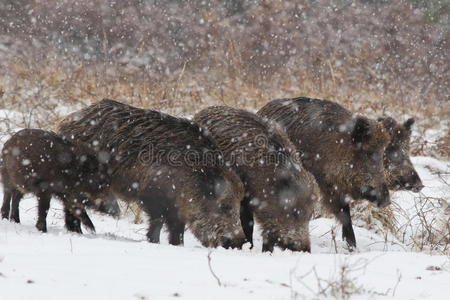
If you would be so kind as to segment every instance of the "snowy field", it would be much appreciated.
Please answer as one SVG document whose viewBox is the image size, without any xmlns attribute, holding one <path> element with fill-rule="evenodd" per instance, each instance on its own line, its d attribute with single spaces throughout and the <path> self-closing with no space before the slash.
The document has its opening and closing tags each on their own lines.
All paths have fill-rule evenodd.
<svg viewBox="0 0 450 300">
<path fill-rule="evenodd" d="M 411 252 L 408 244 L 420 223 L 415 216 L 415 198 L 419 195 L 408 192 L 399 192 L 392 195 L 394 202 L 403 208 L 397 217 L 399 222 L 412 230 L 405 230 L 406 238 L 402 241 L 390 234 L 355 226 L 358 245 L 358 252 L 349 254 L 340 238 L 341 233 L 334 220 L 322 218 L 311 222 L 312 254 L 276 250 L 273 254 L 260 253 L 261 241 L 258 237 L 255 249 L 233 250 L 203 248 L 187 231 L 185 247 L 168 246 L 164 232 L 162 245 L 151 244 L 145 241 L 146 224 L 133 224 L 133 215 L 127 214 L 119 220 L 89 211 L 98 233 L 79 235 L 69 233 L 64 229 L 61 205 L 54 199 L 48 218 L 49 233 L 39 233 L 34 226 L 36 219 L 36 200 L 29 196 L 22 201 L 20 207 L 22 224 L 14 224 L 4 220 L 0 221 L 0 299 L 197 299 L 315 299 L 332 298 L 375 299 L 389 298 L 402 299 L 445 299 L 450 292 L 450 258 L 435 251 Z M 444 173 L 448 182 L 449 164 L 425 157 L 416 157 L 413 161 L 426 187 L 422 193 L 429 197 L 446 199 L 448 203 L 440 203 L 441 207 L 450 204 L 450 187 L 441 179 Z M 448 215 L 443 214 L 443 220 L 448 222 Z M 436 211 L 430 217 L 436 218 Z M 333 243 L 333 233 L 337 236 Z"/>
</svg>

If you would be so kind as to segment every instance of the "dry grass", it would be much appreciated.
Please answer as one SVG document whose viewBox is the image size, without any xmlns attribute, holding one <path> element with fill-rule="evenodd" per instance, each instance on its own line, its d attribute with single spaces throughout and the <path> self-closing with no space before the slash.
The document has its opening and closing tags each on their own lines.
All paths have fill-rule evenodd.
<svg viewBox="0 0 450 300">
<path fill-rule="evenodd" d="M 297 267 L 290 271 L 291 299 L 305 299 L 304 295 L 299 293 L 292 288 L 294 284 L 299 284 L 304 291 L 309 291 L 313 298 L 329 298 L 346 300 L 356 296 L 364 294 L 370 297 L 379 296 L 388 296 L 395 297 L 396 289 L 402 278 L 401 272 L 397 272 L 397 280 L 392 287 L 384 291 L 379 291 L 371 289 L 366 289 L 359 281 L 363 276 L 372 260 L 359 259 L 351 263 L 347 258 L 336 266 L 334 271 L 327 278 L 321 277 L 315 266 L 307 272 L 301 275 L 296 275 Z M 310 285 L 306 283 L 307 279 L 316 283 L 316 287 Z"/>
<path fill-rule="evenodd" d="M 428 197 L 421 195 L 414 198 L 414 214 L 408 213 L 398 206 L 394 209 L 407 220 L 396 226 L 395 233 L 399 240 L 413 250 L 418 251 L 424 251 L 432 253 L 438 253 L 446 255 L 450 254 L 450 207 L 448 203 L 445 199 Z"/>
<path fill-rule="evenodd" d="M 58 119 L 68 112 L 65 106 L 72 110 L 105 98 L 111 98 L 140 107 L 162 110 L 172 114 L 189 116 L 209 105 L 222 104 L 256 110 L 263 106 L 269 100 L 282 97 L 291 97 L 303 95 L 334 100 L 353 111 L 375 117 L 387 114 L 401 120 L 408 116 L 415 116 L 418 122 L 417 128 L 419 133 L 412 143 L 412 155 L 432 155 L 443 157 L 450 157 L 448 127 L 448 108 L 445 102 L 429 100 L 420 107 L 407 105 L 393 96 L 364 90 L 364 85 L 358 90 L 340 90 L 339 85 L 331 80 L 319 83 L 305 74 L 288 74 L 264 83 L 244 81 L 241 77 L 233 77 L 225 72 L 197 73 L 187 65 L 179 74 L 160 81 L 153 81 L 138 74 L 129 75 L 117 65 L 83 65 L 75 66 L 57 58 L 51 53 L 48 57 L 39 62 L 26 58 L 12 59 L 2 64 L 9 71 L 0 75 L 1 107 L 21 112 L 26 112 L 27 118 L 15 125 L 22 127 L 35 126 L 47 128 L 53 128 Z M 422 133 L 431 128 L 442 128 L 442 135 L 432 142 L 425 139 Z"/>
</svg>

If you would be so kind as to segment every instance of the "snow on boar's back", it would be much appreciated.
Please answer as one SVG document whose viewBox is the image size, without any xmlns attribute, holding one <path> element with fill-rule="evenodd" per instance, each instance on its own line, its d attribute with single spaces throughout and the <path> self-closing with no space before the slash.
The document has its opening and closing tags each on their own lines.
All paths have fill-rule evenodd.
<svg viewBox="0 0 450 300">
<path fill-rule="evenodd" d="M 151 110 L 144 110 L 111 100 L 105 99 L 69 116 L 59 125 L 59 131 L 66 136 L 89 145 L 97 151 L 108 153 L 112 170 L 112 189 L 115 195 L 126 201 L 136 201 L 149 216 L 149 229 L 147 235 L 149 242 L 159 243 L 161 227 L 166 223 L 169 233 L 169 243 L 175 245 L 183 244 L 184 228 L 186 224 L 205 247 L 241 247 L 245 240 L 239 217 L 240 202 L 243 197 L 243 184 L 235 173 L 224 165 L 221 157 L 217 154 L 215 145 L 210 138 L 204 135 L 198 126 L 187 120 Z"/>
<path fill-rule="evenodd" d="M 389 136 L 382 123 L 360 116 L 356 116 L 336 103 L 330 101 L 300 97 L 301 98 L 274 100 L 265 105 L 258 113 L 261 117 L 277 122 L 285 128 L 290 139 L 300 153 L 301 159 L 306 169 L 314 175 L 321 190 L 323 203 L 338 219 L 343 225 L 343 236 L 351 250 L 357 245 L 351 221 L 348 195 L 354 199 L 366 199 L 382 207 L 387 206 L 390 202 L 389 193 L 384 173 L 383 158 L 384 151 L 389 141 Z"/>
<path fill-rule="evenodd" d="M 255 114 L 243 110 L 222 106 L 208 107 L 194 115 L 194 120 L 216 143 L 223 154 L 226 164 L 233 167 L 244 183 L 245 191 L 245 196 L 241 204 L 241 220 L 247 240 L 252 243 L 253 225 L 254 218 L 262 226 L 263 244 L 263 251 L 273 251 L 274 246 L 295 251 L 310 251 L 309 222 L 311 216 L 315 194 L 315 183 L 313 177 L 303 169 L 293 146 L 284 132 L 279 126 L 265 122 Z"/>
<path fill-rule="evenodd" d="M 391 138 L 391 140 L 384 153 L 384 164 L 386 177 L 388 184 L 389 190 L 410 190 L 414 192 L 419 192 L 422 190 L 423 186 L 422 182 L 414 167 L 411 162 L 409 155 L 410 149 L 411 128 L 414 123 L 414 119 L 410 118 L 402 124 L 397 122 L 392 118 L 389 117 L 377 119 L 386 127 Z"/>
<path fill-rule="evenodd" d="M 91 230 L 95 231 L 94 227 L 85 210 L 85 205 L 100 205 L 99 200 L 107 196 L 110 180 L 107 164 L 98 159 L 95 153 L 89 148 L 67 140 L 52 132 L 35 129 L 24 129 L 15 134 L 6 142 L 2 151 L 2 160 L 1 171 L 4 190 L 4 198 L 1 212 L 3 218 L 9 218 L 14 221 L 20 222 L 19 213 L 19 202 L 25 193 L 34 193 L 38 199 L 38 218 L 36 226 L 40 231 L 47 232 L 46 219 L 52 195 L 63 201 L 66 227 L 69 231 L 82 233 L 80 223 L 82 223 Z"/>
</svg>

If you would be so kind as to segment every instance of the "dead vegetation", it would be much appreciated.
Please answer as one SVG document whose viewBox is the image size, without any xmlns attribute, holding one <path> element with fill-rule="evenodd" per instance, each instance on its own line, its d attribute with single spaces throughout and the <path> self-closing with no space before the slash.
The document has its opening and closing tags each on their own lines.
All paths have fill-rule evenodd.
<svg viewBox="0 0 450 300">
<path fill-rule="evenodd" d="M 326 298 L 330 297 L 334 299 L 339 299 L 346 300 L 358 295 L 377 296 L 388 296 L 395 297 L 396 290 L 402 278 L 401 272 L 397 271 L 397 280 L 393 286 L 384 291 L 380 291 L 366 288 L 360 282 L 369 265 L 374 260 L 360 259 L 351 261 L 347 258 L 335 265 L 334 271 L 330 273 L 328 277 L 324 277 L 320 275 L 315 266 L 305 273 L 298 275 L 297 267 L 291 270 L 290 275 L 291 299 L 302 299 L 307 298 L 303 293 L 301 294 L 293 289 L 293 285 L 299 285 L 303 290 L 308 291 L 312 297 Z"/>
<path fill-rule="evenodd" d="M 213 71 L 207 74 L 196 74 L 187 64 L 184 71 L 176 76 L 159 81 L 146 80 L 139 76 L 122 76 L 118 65 L 114 76 L 103 76 L 102 66 L 73 66 L 58 58 L 49 57 L 40 62 L 23 59 L 14 59 L 5 63 L 8 72 L 0 75 L 1 102 L 0 108 L 7 108 L 25 115 L 14 127 L 24 127 L 35 126 L 52 129 L 59 118 L 73 110 L 103 98 L 111 98 L 140 107 L 158 109 L 174 114 L 190 116 L 200 109 L 212 105 L 218 104 L 257 110 L 271 99 L 303 95 L 334 100 L 354 111 L 374 117 L 386 114 L 401 120 L 408 116 L 413 116 L 418 120 L 417 134 L 413 136 L 412 147 L 412 155 L 431 155 L 447 159 L 450 155 L 448 109 L 446 102 L 428 100 L 427 104 L 419 108 L 413 105 L 406 105 L 393 96 L 378 94 L 364 90 L 364 84 L 356 91 L 337 91 L 337 85 L 320 88 L 312 78 L 306 79 L 302 76 L 293 76 L 262 83 L 247 83 L 224 72 L 219 74 Z M 428 141 L 425 131 L 441 129 L 434 139 Z M 8 116 L 0 115 L 0 122 L 5 122 Z M 223 82 L 215 78 L 224 76 Z"/>
<path fill-rule="evenodd" d="M 421 195 L 414 198 L 414 217 L 410 217 L 406 218 L 406 222 L 402 222 L 402 224 L 396 228 L 396 236 L 411 249 L 418 251 L 424 251 L 432 253 L 436 253 L 448 254 L 450 249 L 450 211 L 448 202 L 444 199 L 438 198 L 428 197 Z M 401 207 L 397 207 L 399 214 L 407 215 Z M 405 236 L 413 237 L 408 239 Z"/>
</svg>

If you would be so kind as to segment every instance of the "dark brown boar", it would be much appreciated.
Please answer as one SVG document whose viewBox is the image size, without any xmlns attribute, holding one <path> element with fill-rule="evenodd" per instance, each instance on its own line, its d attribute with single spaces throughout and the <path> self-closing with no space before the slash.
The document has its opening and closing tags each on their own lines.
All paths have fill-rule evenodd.
<svg viewBox="0 0 450 300">
<path fill-rule="evenodd" d="M 216 143 L 223 154 L 226 164 L 232 166 L 244 183 L 245 191 L 245 196 L 241 204 L 241 222 L 248 241 L 252 243 L 253 225 L 254 218 L 262 226 L 263 244 L 263 251 L 273 251 L 274 246 L 295 251 L 310 251 L 309 225 L 314 199 L 314 181 L 312 176 L 302 168 L 300 161 L 295 159 L 295 149 L 283 131 L 277 126 L 272 126 L 253 113 L 238 109 L 222 106 L 216 106 L 207 108 L 197 113 L 194 118 L 194 122 L 201 126 L 205 133 L 210 135 Z"/>
<path fill-rule="evenodd" d="M 423 187 L 422 182 L 410 160 L 409 154 L 410 152 L 410 146 L 411 128 L 414 123 L 414 119 L 410 118 L 402 124 L 396 122 L 393 118 L 388 117 L 384 118 L 379 118 L 379 119 L 388 131 L 391 138 L 391 140 L 384 153 L 384 160 L 385 174 L 387 181 L 389 190 L 410 190 L 414 192 L 420 192 Z"/>
<path fill-rule="evenodd" d="M 123 200 L 137 202 L 150 217 L 150 222 L 147 237 L 150 242 L 159 243 L 161 229 L 164 223 L 168 226 L 170 244 L 178 245 L 183 243 L 184 228 L 186 224 L 203 245 L 209 247 L 241 247 L 245 240 L 239 217 L 240 202 L 243 197 L 243 185 L 236 174 L 223 165 L 220 156 L 214 154 L 216 147 L 209 137 L 205 136 L 198 126 L 185 119 L 175 117 L 155 111 L 137 108 L 111 100 L 105 99 L 82 110 L 66 118 L 59 126 L 59 131 L 68 137 L 87 144 L 97 151 L 106 151 L 110 157 L 110 165 L 113 170 L 111 187 L 114 193 Z"/>
<path fill-rule="evenodd" d="M 86 201 L 96 202 L 107 195 L 110 181 L 107 165 L 98 160 L 94 152 L 87 147 L 66 140 L 52 132 L 35 129 L 24 129 L 15 134 L 6 142 L 2 151 L 2 160 L 1 171 L 4 190 L 4 198 L 1 211 L 3 218 L 9 218 L 16 222 L 20 222 L 18 206 L 20 201 L 25 193 L 34 193 L 38 199 L 38 218 L 36 226 L 40 231 L 47 232 L 46 219 L 52 195 L 63 201 L 66 227 L 69 231 L 81 233 L 80 222 L 94 232 L 95 228 L 85 210 Z"/>
<path fill-rule="evenodd" d="M 375 203 L 380 207 L 386 206 L 391 202 L 384 174 L 383 157 L 384 151 L 389 141 L 389 137 L 383 125 L 376 121 L 368 119 L 362 116 L 356 116 L 336 103 L 330 101 L 300 97 L 301 98 L 274 100 L 265 105 L 258 113 L 261 117 L 277 122 L 285 127 L 288 135 L 300 153 L 302 162 L 306 169 L 314 175 L 322 193 L 323 205 L 331 211 L 343 225 L 343 236 L 351 250 L 357 245 L 351 221 L 349 196 L 355 200 L 363 198 Z"/>
</svg>

